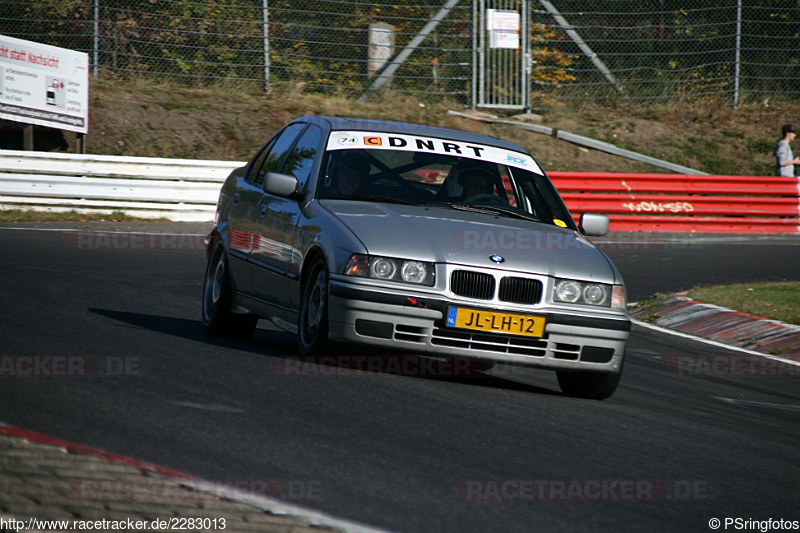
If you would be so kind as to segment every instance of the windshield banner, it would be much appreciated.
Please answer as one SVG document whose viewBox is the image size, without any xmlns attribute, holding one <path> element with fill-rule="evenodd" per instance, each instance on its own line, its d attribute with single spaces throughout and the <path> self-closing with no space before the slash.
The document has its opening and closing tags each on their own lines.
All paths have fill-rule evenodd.
<svg viewBox="0 0 800 533">
<path fill-rule="evenodd" d="M 505 165 L 543 174 L 538 165 L 530 155 L 497 147 L 437 138 L 389 133 L 378 133 L 363 131 L 335 131 L 330 134 L 326 150 L 359 149 L 375 149 L 409 151 L 463 157 Z"/>
</svg>

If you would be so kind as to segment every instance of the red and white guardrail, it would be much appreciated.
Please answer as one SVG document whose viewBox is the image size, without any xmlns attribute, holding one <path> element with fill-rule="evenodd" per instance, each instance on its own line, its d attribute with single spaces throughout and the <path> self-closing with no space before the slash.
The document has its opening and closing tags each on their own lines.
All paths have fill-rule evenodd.
<svg viewBox="0 0 800 533">
<path fill-rule="evenodd" d="M 607 214 L 611 220 L 610 231 L 789 234 L 800 234 L 800 182 L 799 178 L 752 176 L 724 176 L 657 174 L 638 174 L 583 172 L 547 172 L 576 220 L 581 213 L 590 212 Z"/>
<path fill-rule="evenodd" d="M 586 212 L 606 213 L 611 219 L 610 231 L 800 234 L 800 182 L 798 178 L 661 174 L 638 174 L 579 172 L 548 172 L 574 217 Z M 0 207 L 18 207 L 49 210 L 109 211 L 120 210 L 143 216 L 164 216 L 177 220 L 212 221 L 219 189 L 228 173 L 243 162 L 165 159 L 0 150 Z M 433 181 L 443 178 L 437 174 Z"/>
</svg>

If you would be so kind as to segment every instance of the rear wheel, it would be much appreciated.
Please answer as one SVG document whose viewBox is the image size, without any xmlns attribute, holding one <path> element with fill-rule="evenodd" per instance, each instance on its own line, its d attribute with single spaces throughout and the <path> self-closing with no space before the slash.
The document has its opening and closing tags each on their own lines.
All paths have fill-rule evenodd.
<svg viewBox="0 0 800 533">
<path fill-rule="evenodd" d="M 613 395 L 621 379 L 622 372 L 617 373 L 585 372 L 558 371 L 557 375 L 559 386 L 566 395 L 581 398 L 594 399 L 601 400 L 606 399 Z"/>
<path fill-rule="evenodd" d="M 213 335 L 240 338 L 247 338 L 251 336 L 257 324 L 258 317 L 254 315 L 232 313 L 232 307 L 233 297 L 227 255 L 224 246 L 220 243 L 216 243 L 207 265 L 204 282 L 202 311 L 203 317 L 203 323 L 207 332 Z"/>
<path fill-rule="evenodd" d="M 328 333 L 328 272 L 326 264 L 322 257 L 317 257 L 313 262 L 302 284 L 301 301 L 298 332 L 298 349 L 301 354 L 312 354 L 319 353 L 328 343 L 327 337 Z"/>
</svg>

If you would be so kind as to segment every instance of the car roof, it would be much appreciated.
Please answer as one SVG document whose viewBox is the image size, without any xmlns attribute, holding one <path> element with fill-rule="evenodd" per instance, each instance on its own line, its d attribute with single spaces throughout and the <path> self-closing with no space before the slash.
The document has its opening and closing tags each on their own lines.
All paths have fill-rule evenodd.
<svg viewBox="0 0 800 533">
<path fill-rule="evenodd" d="M 314 116 L 299 117 L 294 121 L 310 122 L 328 128 L 332 131 L 368 131 L 378 133 L 393 133 L 447 139 L 463 142 L 487 145 L 529 154 L 527 150 L 515 143 L 486 135 L 471 133 L 459 130 L 406 122 L 370 119 L 355 117 L 333 116 Z"/>
</svg>

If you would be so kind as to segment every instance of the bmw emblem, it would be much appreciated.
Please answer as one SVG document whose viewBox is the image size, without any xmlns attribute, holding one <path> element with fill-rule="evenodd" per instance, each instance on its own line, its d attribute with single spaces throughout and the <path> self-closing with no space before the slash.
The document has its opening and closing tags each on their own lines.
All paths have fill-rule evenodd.
<svg viewBox="0 0 800 533">
<path fill-rule="evenodd" d="M 498 264 L 504 262 L 505 260 L 503 257 L 496 254 L 492 254 L 494 255 L 489 256 L 490 260 Z"/>
</svg>

